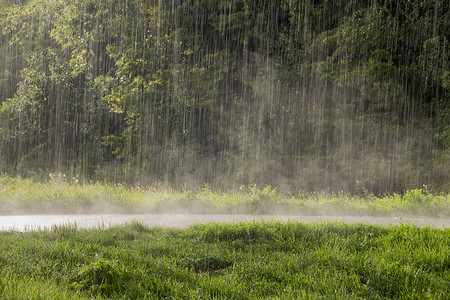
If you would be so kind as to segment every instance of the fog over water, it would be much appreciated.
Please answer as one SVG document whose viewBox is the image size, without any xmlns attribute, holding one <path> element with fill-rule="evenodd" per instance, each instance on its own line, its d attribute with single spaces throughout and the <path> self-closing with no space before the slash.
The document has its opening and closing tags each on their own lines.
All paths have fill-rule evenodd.
<svg viewBox="0 0 450 300">
<path fill-rule="evenodd" d="M 8 230 L 23 231 L 51 229 L 55 226 L 75 226 L 78 228 L 96 228 L 105 229 L 111 226 L 134 222 L 138 222 L 150 226 L 156 226 L 182 228 L 195 224 L 199 224 L 207 222 L 224 222 L 228 223 L 245 222 L 265 222 L 263 221 L 300 222 L 304 223 L 313 222 L 333 222 L 356 223 L 369 224 L 385 226 L 405 224 L 409 224 L 419 226 L 432 226 L 438 228 L 448 228 L 450 225 L 450 219 L 438 219 L 414 217 L 410 218 L 388 217 L 373 217 L 363 216 L 359 217 L 351 216 L 272 216 L 232 215 L 198 215 L 192 214 L 188 215 L 174 214 L 148 214 L 138 215 L 134 214 L 130 215 L 124 214 L 103 214 L 99 215 L 33 215 L 11 216 L 0 216 L 0 229 L 4 231 Z"/>
</svg>

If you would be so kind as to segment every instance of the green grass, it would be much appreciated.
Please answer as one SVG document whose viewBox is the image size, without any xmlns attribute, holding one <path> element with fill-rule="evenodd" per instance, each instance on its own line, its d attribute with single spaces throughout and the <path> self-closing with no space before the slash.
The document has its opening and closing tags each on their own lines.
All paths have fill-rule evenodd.
<svg viewBox="0 0 450 300">
<path fill-rule="evenodd" d="M 421 228 L 406 224 L 399 226 L 386 227 L 358 224 L 328 223 L 312 224 L 269 222 L 252 222 L 235 224 L 223 224 L 217 223 L 197 225 L 184 229 L 148 227 L 139 223 L 135 223 L 103 229 L 78 229 L 73 226 L 56 226 L 47 231 L 19 232 L 12 231 L 0 232 L 0 299 L 83 299 L 87 298 L 140 299 L 313 299 L 321 298 L 344 299 L 426 299 L 446 299 L 450 293 L 450 229 Z"/>
<path fill-rule="evenodd" d="M 360 192 L 359 197 L 343 193 L 306 193 L 302 191 L 287 193 L 281 193 L 270 186 L 259 188 L 255 186 L 242 186 L 239 190 L 231 191 L 216 191 L 206 186 L 202 189 L 192 191 L 184 189 L 180 191 L 148 188 L 138 186 L 128 187 L 119 184 L 113 185 L 102 183 L 88 183 L 80 184 L 74 179 L 68 180 L 62 176 L 57 176 L 46 182 L 34 181 L 30 179 L 2 177 L 0 179 L 0 212 L 4 214 L 27 213 L 75 213 L 96 212 L 111 213 L 118 212 L 141 213 L 171 213 L 175 212 L 190 213 L 255 214 L 277 213 L 282 214 L 298 214 L 315 215 L 319 214 L 340 215 L 411 216 L 450 217 L 450 194 L 436 195 L 428 192 L 426 188 L 407 191 L 403 194 L 395 194 L 382 197 L 375 197 L 371 195 L 357 182 Z"/>
</svg>

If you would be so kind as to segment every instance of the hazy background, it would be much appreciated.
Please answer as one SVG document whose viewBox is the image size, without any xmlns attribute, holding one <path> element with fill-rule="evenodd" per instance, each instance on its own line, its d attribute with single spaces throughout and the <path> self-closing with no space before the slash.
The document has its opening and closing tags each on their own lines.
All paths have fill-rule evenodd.
<svg viewBox="0 0 450 300">
<path fill-rule="evenodd" d="M 108 0 L 0 0 L 0 173 L 46 179 L 50 173 L 61 173 L 80 182 L 87 180 L 192 188 L 207 184 L 212 188 L 230 189 L 249 184 L 271 185 L 281 190 L 320 190 L 383 193 L 423 187 L 435 192 L 450 192 L 450 3 L 443 0 L 314 1 L 266 0 L 161 0 L 157 1 L 139 0 L 118 1 Z"/>
</svg>

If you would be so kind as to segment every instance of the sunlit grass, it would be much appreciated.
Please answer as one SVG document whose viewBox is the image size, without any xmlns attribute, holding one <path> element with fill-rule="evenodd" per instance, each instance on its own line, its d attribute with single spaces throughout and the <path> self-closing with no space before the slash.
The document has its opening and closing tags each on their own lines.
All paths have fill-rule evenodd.
<svg viewBox="0 0 450 300">
<path fill-rule="evenodd" d="M 286 299 L 307 298 L 359 299 L 414 298 L 446 299 L 450 291 L 450 253 L 450 229 L 421 228 L 410 225 L 384 227 L 360 224 L 326 223 L 312 224 L 271 222 L 267 221 L 232 224 L 213 223 L 197 225 L 184 229 L 149 227 L 139 223 L 135 223 L 103 229 L 79 229 L 68 226 L 54 227 L 48 231 L 17 232 L 0 232 L 0 299 L 77 299 L 81 298 L 146 299 L 249 299 L 272 298 Z"/>
<path fill-rule="evenodd" d="M 354 196 L 344 193 L 315 192 L 307 193 L 300 191 L 293 193 L 282 193 L 269 186 L 259 188 L 253 185 L 243 186 L 238 190 L 226 191 L 216 191 L 207 186 L 202 189 L 194 190 L 176 190 L 135 186 L 130 187 L 118 184 L 113 185 L 105 183 L 80 183 L 76 180 L 68 180 L 61 176 L 55 177 L 46 182 L 4 176 L 0 178 L 0 208 L 2 214 L 25 213 L 115 213 L 119 212 L 136 213 L 208 213 L 231 214 L 281 214 L 332 215 L 419 216 L 450 217 L 450 195 L 435 195 L 430 193 L 425 189 L 408 190 L 403 194 L 395 194 L 382 197 L 377 197 L 367 194 L 360 196 Z"/>
</svg>

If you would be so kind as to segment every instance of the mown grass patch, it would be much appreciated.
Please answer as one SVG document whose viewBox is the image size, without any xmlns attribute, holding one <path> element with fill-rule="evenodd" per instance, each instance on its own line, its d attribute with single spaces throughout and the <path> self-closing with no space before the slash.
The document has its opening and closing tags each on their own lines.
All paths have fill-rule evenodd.
<svg viewBox="0 0 450 300">
<path fill-rule="evenodd" d="M 22 298 L 82 299 L 88 298 L 175 299 L 205 298 L 236 299 L 273 298 L 288 299 L 298 298 L 377 299 L 391 298 L 446 299 L 450 292 L 450 229 L 420 228 L 408 224 L 386 227 L 358 224 L 328 223 L 305 224 L 293 222 L 254 222 L 231 224 L 214 223 L 195 225 L 185 229 L 150 227 L 135 222 L 130 224 L 103 229 L 74 229 L 69 226 L 57 227 L 44 231 L 22 232 L 0 232 L 0 295 L 1 299 Z"/>
</svg>

